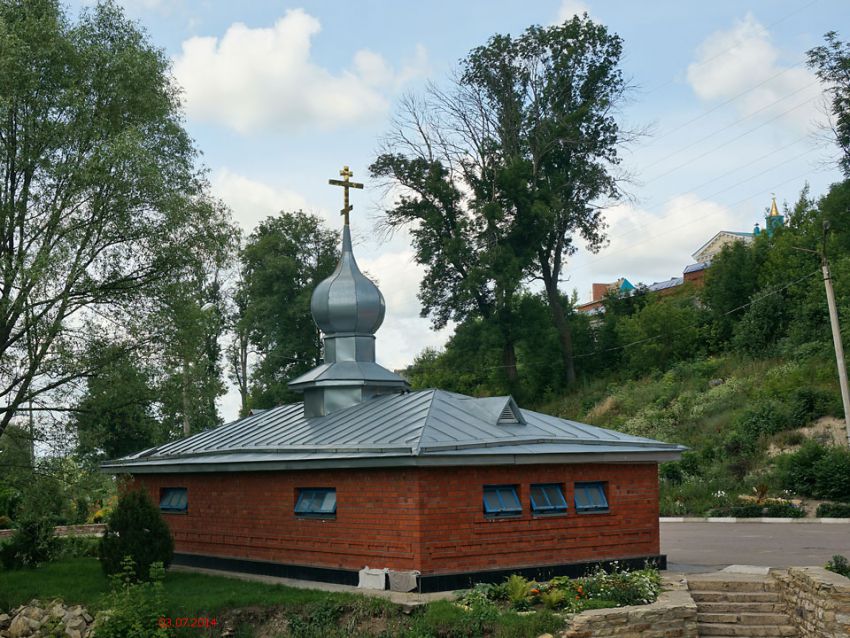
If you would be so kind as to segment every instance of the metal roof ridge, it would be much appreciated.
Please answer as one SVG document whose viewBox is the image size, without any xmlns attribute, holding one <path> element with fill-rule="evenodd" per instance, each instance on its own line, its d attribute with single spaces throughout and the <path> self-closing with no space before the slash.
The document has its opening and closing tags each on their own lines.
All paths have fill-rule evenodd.
<svg viewBox="0 0 850 638">
<path fill-rule="evenodd" d="M 421 453 L 423 435 L 428 425 L 438 389 L 433 388 L 430 389 L 431 397 L 425 417 L 422 425 L 419 429 L 418 435 L 416 439 L 416 444 L 411 449 L 413 455 L 418 457 Z"/>
<path fill-rule="evenodd" d="M 466 443 L 438 444 L 425 447 L 425 451 L 461 450 L 479 448 L 507 447 L 516 445 L 543 444 L 568 444 L 598 446 L 659 448 L 673 450 L 683 448 L 679 445 L 649 440 L 645 441 L 608 441 L 604 440 L 572 439 L 564 437 L 541 437 L 523 437 L 474 441 Z"/>
<path fill-rule="evenodd" d="M 228 448 L 172 454 L 146 458 L 145 461 L 164 460 L 164 461 L 206 456 L 257 453 L 264 454 L 296 452 L 300 453 L 323 452 L 404 452 L 411 453 L 410 446 L 399 446 L 377 445 L 372 446 L 356 445 L 344 445 L 334 444 L 332 445 L 312 445 L 268 447 L 250 447 Z M 122 458 L 112 461 L 108 461 L 103 464 L 133 462 L 140 459 Z"/>
</svg>

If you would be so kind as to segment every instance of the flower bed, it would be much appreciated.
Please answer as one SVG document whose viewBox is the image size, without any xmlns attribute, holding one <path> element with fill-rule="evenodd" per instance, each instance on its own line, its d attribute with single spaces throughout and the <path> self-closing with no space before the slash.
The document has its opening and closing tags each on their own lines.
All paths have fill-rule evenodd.
<svg viewBox="0 0 850 638">
<path fill-rule="evenodd" d="M 508 608 L 518 611 L 529 611 L 540 609 L 576 613 L 589 609 L 597 609 L 654 603 L 661 591 L 661 580 L 658 570 L 650 567 L 631 571 L 618 568 L 616 564 L 610 573 L 600 569 L 590 575 L 580 578 L 556 577 L 547 582 L 530 581 L 518 575 L 512 575 L 505 582 L 497 584 L 480 584 L 467 591 L 459 598 L 458 603 L 462 608 L 478 613 L 487 608 Z"/>
</svg>

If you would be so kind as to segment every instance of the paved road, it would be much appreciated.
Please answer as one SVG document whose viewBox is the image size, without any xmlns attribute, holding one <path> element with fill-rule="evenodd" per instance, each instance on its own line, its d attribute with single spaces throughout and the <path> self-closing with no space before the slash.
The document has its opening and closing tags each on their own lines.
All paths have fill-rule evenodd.
<svg viewBox="0 0 850 638">
<path fill-rule="evenodd" d="M 784 523 L 661 523 L 661 551 L 668 556 L 668 567 L 671 571 L 690 572 L 707 571 L 737 564 L 780 567 L 797 566 L 824 565 L 834 554 L 842 554 L 850 559 L 850 524 Z"/>
</svg>

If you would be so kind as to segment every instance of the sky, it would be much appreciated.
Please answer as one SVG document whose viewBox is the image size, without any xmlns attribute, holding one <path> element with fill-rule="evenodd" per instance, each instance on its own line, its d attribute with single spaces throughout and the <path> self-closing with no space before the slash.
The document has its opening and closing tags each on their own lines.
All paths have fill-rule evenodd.
<svg viewBox="0 0 850 638">
<path fill-rule="evenodd" d="M 519 34 L 532 24 L 550 25 L 584 12 L 624 39 L 623 70 L 633 88 L 618 116 L 622 128 L 647 131 L 622 152 L 629 198 L 606 210 L 609 243 L 595 255 L 581 248 L 565 267 L 562 289 L 589 301 L 591 284 L 625 278 L 648 284 L 680 275 L 696 250 L 720 230 L 750 231 L 762 219 L 774 193 L 779 204 L 795 201 L 806 182 L 817 196 L 841 177 L 834 164 L 835 152 L 822 128 L 826 110 L 820 84 L 805 64 L 805 51 L 822 43 L 825 32 L 836 29 L 845 41 L 850 35 L 850 11 L 845 0 L 740 0 L 635 2 L 631 0 L 457 0 L 326 1 L 120 0 L 122 5 L 172 60 L 174 77 L 182 88 L 187 128 L 202 153 L 199 162 L 208 169 L 214 195 L 224 200 L 247 236 L 260 220 L 279 211 L 300 209 L 320 216 L 333 228 L 340 228 L 341 189 L 326 184 L 346 164 L 366 189 L 352 192 L 352 230 L 358 264 L 379 284 L 388 305 L 385 321 L 377 336 L 377 361 L 390 369 L 405 367 L 423 348 L 443 346 L 452 327 L 436 332 L 421 314 L 416 295 L 423 268 L 415 263 L 406 232 L 387 238 L 374 230 L 390 199 L 367 175 L 401 95 L 421 92 L 427 82 L 444 82 L 462 57 L 497 33 Z M 239 401 L 232 387 L 220 404 L 225 421 L 236 417 Z M 85 6 L 85 0 L 75 0 L 74 11 Z"/>
</svg>

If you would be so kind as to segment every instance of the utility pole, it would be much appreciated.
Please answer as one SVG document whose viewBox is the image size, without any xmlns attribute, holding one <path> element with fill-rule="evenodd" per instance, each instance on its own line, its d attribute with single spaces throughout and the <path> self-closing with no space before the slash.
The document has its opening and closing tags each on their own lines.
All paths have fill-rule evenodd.
<svg viewBox="0 0 850 638">
<path fill-rule="evenodd" d="M 829 230 L 829 222 L 825 220 L 823 247 L 821 255 L 822 261 L 822 268 L 827 299 L 838 370 L 840 387 L 844 411 L 845 423 L 848 439 L 848 445 L 850 445 L 850 391 L 841 335 L 837 310 L 827 255 L 826 248 L 827 231 Z"/>
</svg>

